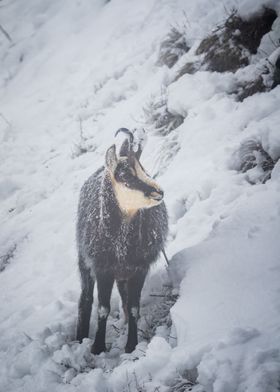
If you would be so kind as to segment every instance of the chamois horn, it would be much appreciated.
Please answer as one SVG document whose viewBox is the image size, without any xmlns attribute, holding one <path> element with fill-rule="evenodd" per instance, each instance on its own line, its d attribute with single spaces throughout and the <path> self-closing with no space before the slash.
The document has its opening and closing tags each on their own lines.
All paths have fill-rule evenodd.
<svg viewBox="0 0 280 392">
<path fill-rule="evenodd" d="M 132 132 L 126 128 L 120 128 L 116 131 L 115 136 L 115 137 L 121 132 L 122 132 L 129 136 L 128 137 L 123 143 L 120 149 L 120 156 L 128 156 L 130 152 L 134 150 L 133 148 L 134 140 L 134 136 L 133 132 Z M 142 146 L 140 141 L 138 144 L 138 146 L 137 151 L 134 151 L 137 158 L 139 161 L 142 151 Z"/>
<path fill-rule="evenodd" d="M 133 145 L 134 137 L 133 133 L 126 128 L 121 128 L 117 130 L 115 134 L 115 137 L 120 133 L 122 132 L 129 136 L 125 139 L 120 149 L 119 154 L 121 157 L 124 156 L 128 156 L 130 153 Z"/>
</svg>

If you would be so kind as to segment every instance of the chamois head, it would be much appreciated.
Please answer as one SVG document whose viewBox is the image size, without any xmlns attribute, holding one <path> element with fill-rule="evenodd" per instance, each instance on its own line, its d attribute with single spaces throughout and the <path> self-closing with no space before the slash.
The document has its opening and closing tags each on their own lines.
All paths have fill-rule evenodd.
<svg viewBox="0 0 280 392">
<path fill-rule="evenodd" d="M 106 152 L 106 167 L 110 175 L 112 184 L 118 204 L 121 210 L 128 215 L 134 215 L 139 209 L 152 207 L 160 204 L 163 198 L 163 192 L 159 186 L 145 171 L 139 160 L 142 150 L 141 142 L 139 143 L 136 153 L 133 148 L 134 138 L 133 133 L 123 127 L 115 133 L 124 132 L 127 136 L 120 149 L 119 156 L 117 156 L 116 150 L 116 146 L 112 145 Z"/>
</svg>

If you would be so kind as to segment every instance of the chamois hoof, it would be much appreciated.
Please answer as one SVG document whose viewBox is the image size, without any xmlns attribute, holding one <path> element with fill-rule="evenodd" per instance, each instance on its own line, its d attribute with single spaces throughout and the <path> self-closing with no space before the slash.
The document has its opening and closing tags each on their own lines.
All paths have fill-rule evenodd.
<svg viewBox="0 0 280 392">
<path fill-rule="evenodd" d="M 76 334 L 76 341 L 78 341 L 81 345 L 82 343 L 84 338 L 88 338 L 88 335 L 84 334 Z"/>
<path fill-rule="evenodd" d="M 135 349 L 135 345 L 134 347 L 132 346 L 126 346 L 125 349 L 125 353 L 129 353 L 129 354 L 133 352 Z"/>
<path fill-rule="evenodd" d="M 102 353 L 102 352 L 106 352 L 106 348 L 105 344 L 104 346 L 96 345 L 98 344 L 93 344 L 91 349 L 91 353 L 95 355 L 98 355 Z"/>
</svg>

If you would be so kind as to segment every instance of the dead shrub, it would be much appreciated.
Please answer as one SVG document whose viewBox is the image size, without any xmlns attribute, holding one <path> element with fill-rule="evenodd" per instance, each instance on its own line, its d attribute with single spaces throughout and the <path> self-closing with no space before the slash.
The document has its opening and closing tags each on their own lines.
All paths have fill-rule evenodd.
<svg viewBox="0 0 280 392">
<path fill-rule="evenodd" d="M 198 372 L 196 367 L 192 368 L 194 369 L 185 369 L 184 371 L 178 372 L 177 376 L 173 381 L 170 386 L 168 392 L 183 392 L 192 391 L 196 384 L 197 384 Z"/>
<path fill-rule="evenodd" d="M 162 137 L 162 141 L 158 147 L 158 157 L 156 161 L 154 178 L 159 175 L 163 174 L 180 149 L 180 145 L 178 141 L 178 134 L 174 131 L 184 122 L 184 117 L 177 113 L 171 113 L 168 108 L 166 94 L 157 99 L 152 99 L 143 109 L 146 128 L 151 132 Z"/>
<path fill-rule="evenodd" d="M 264 83 L 262 76 L 260 75 L 258 78 L 252 81 L 245 84 L 239 86 L 239 90 L 237 93 L 237 100 L 241 102 L 243 102 L 244 99 L 257 93 L 268 91 Z"/>
<path fill-rule="evenodd" d="M 190 62 L 186 63 L 183 67 L 181 67 L 176 76 L 174 80 L 175 81 L 176 81 L 184 75 L 186 74 L 190 74 L 191 75 L 197 72 L 199 69 L 201 65 L 201 62 L 199 61 L 195 61 L 197 62 Z"/>
<path fill-rule="evenodd" d="M 184 117 L 179 114 L 172 113 L 168 110 L 167 103 L 167 99 L 164 95 L 157 100 L 151 100 L 143 109 L 146 124 L 150 126 L 158 133 L 163 136 L 165 136 L 180 126 L 184 122 Z"/>
<path fill-rule="evenodd" d="M 264 148 L 260 141 L 253 139 L 247 139 L 241 144 L 239 148 L 234 155 L 234 160 L 233 169 L 234 169 L 242 173 L 247 173 L 248 175 L 247 180 L 252 184 L 260 183 L 264 183 L 271 178 L 271 173 L 276 163 Z"/>
<path fill-rule="evenodd" d="M 0 272 L 4 271 L 7 266 L 9 265 L 15 254 L 17 247 L 16 243 L 15 245 L 14 243 L 7 251 L 6 253 L 0 256 Z"/>
<path fill-rule="evenodd" d="M 157 328 L 163 326 L 167 328 L 170 334 L 172 323 L 170 312 L 170 310 L 176 302 L 178 298 L 178 294 L 174 294 L 172 287 L 168 285 L 164 285 L 161 292 L 149 294 L 153 299 L 153 303 L 148 314 L 144 315 L 144 318 L 141 323 L 139 331 L 143 339 L 149 341 L 155 336 Z M 173 338 L 176 340 L 176 337 L 170 337 Z M 142 330 L 141 325 L 143 328 Z"/>
<path fill-rule="evenodd" d="M 182 32 L 176 27 L 172 27 L 165 40 L 161 43 L 159 51 L 159 57 L 157 63 L 159 65 L 165 65 L 170 68 L 174 66 L 174 64 L 178 61 L 181 56 L 189 51 L 189 47 L 186 41 L 183 30 Z"/>
<path fill-rule="evenodd" d="M 175 131 L 173 134 L 167 135 L 159 146 L 157 150 L 157 158 L 155 162 L 154 173 L 153 178 L 156 178 L 161 175 L 164 174 L 167 169 L 177 154 L 180 150 L 181 146 L 178 140 L 178 135 Z"/>
<path fill-rule="evenodd" d="M 280 56 L 279 56 L 276 61 L 274 66 L 273 73 L 273 78 L 272 89 L 276 87 L 276 86 L 280 84 Z"/>
<path fill-rule="evenodd" d="M 93 152 L 95 151 L 97 147 L 92 141 L 90 138 L 85 136 L 81 118 L 79 118 L 79 142 L 75 143 L 73 147 L 71 156 L 73 159 L 79 157 L 79 156 L 89 152 Z"/>
</svg>

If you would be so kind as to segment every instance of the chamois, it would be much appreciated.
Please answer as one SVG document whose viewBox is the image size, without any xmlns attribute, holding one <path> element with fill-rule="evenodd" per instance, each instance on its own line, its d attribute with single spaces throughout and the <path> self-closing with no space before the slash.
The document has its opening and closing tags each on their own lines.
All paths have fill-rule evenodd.
<svg viewBox="0 0 280 392">
<path fill-rule="evenodd" d="M 165 243 L 168 227 L 168 220 L 166 208 L 163 200 L 163 192 L 155 181 L 147 174 L 139 161 L 142 150 L 141 143 L 137 144 L 138 150 L 134 152 L 135 142 L 134 134 L 125 128 L 120 128 L 118 131 L 127 134 L 117 155 L 115 143 L 106 151 L 105 165 L 98 170 L 86 181 L 81 190 L 78 210 L 77 233 L 78 258 L 81 280 L 81 293 L 79 302 L 77 332 L 77 339 L 81 342 L 83 338 L 88 337 L 93 298 L 93 292 L 95 280 L 97 281 L 98 296 L 98 325 L 92 352 L 98 354 L 106 350 L 105 339 L 107 318 L 110 311 L 110 300 L 112 288 L 115 280 L 122 300 L 122 304 L 128 325 L 128 336 L 125 350 L 128 354 L 133 351 L 138 342 L 137 333 L 137 322 L 139 315 L 139 307 L 141 292 L 149 267 L 157 258 Z"/>
</svg>

